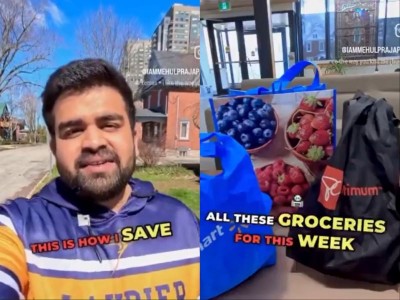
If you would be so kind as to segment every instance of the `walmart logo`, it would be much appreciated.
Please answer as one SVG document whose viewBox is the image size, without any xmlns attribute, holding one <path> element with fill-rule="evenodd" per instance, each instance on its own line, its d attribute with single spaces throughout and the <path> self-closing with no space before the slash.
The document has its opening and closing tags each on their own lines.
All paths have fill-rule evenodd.
<svg viewBox="0 0 400 300">
<path fill-rule="evenodd" d="M 229 231 L 234 231 L 236 228 L 237 232 L 238 233 L 242 233 L 242 229 L 240 228 L 248 228 L 249 226 L 250 225 L 243 224 L 239 224 L 235 223 L 232 221 L 229 223 L 233 224 L 229 229 Z"/>
</svg>

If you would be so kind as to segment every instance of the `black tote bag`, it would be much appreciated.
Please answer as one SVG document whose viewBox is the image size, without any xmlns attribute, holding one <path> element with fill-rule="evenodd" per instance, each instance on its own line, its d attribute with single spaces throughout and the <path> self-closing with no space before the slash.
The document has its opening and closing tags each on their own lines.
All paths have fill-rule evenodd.
<svg viewBox="0 0 400 300">
<path fill-rule="evenodd" d="M 399 262 L 400 258 L 400 218 L 398 209 L 399 201 L 399 184 L 400 154 L 398 130 L 395 116 L 392 107 L 383 99 L 377 100 L 365 95 L 358 95 L 346 113 L 346 118 L 341 139 L 338 144 L 334 154 L 324 172 L 312 185 L 304 201 L 304 207 L 297 212 L 303 216 L 312 215 L 319 217 L 335 217 L 361 219 L 384 220 L 386 231 L 382 233 L 370 233 L 324 229 L 318 227 L 311 229 L 304 227 L 290 227 L 289 236 L 294 238 L 295 244 L 287 249 L 287 256 L 304 265 L 326 274 L 340 277 L 377 283 L 395 284 L 400 282 Z M 305 235 L 334 236 L 352 238 L 355 251 L 347 251 L 312 248 L 300 248 L 298 240 L 298 234 Z"/>
</svg>

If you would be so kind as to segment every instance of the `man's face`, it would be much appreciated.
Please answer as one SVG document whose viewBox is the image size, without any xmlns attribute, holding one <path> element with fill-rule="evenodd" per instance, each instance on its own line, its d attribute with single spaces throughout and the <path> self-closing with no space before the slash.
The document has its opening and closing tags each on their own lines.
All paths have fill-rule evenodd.
<svg viewBox="0 0 400 300">
<path fill-rule="evenodd" d="M 52 144 L 52 150 L 56 158 L 57 165 L 61 178 L 72 188 L 77 188 L 85 196 L 96 202 L 104 202 L 117 195 L 124 190 L 134 170 L 135 162 L 134 132 L 131 128 L 124 101 L 121 95 L 113 88 L 103 86 L 89 89 L 82 93 L 69 94 L 62 96 L 57 100 L 53 111 L 55 128 L 55 134 Z"/>
</svg>

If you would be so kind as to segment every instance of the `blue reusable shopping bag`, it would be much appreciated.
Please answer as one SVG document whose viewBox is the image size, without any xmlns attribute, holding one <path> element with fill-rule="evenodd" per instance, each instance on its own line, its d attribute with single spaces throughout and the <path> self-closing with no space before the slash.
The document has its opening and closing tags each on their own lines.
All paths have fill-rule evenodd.
<svg viewBox="0 0 400 300">
<path fill-rule="evenodd" d="M 271 209 L 272 201 L 269 196 L 261 192 L 256 177 L 251 160 L 245 149 L 231 137 L 218 133 L 201 133 L 201 157 L 219 158 L 222 166 L 223 171 L 217 175 L 200 174 L 200 193 L 201 204 L 200 217 L 201 257 L 200 261 L 201 271 L 201 299 L 209 299 L 217 296 L 233 288 L 247 279 L 263 267 L 275 265 L 276 261 L 276 247 L 264 244 L 262 239 L 260 245 L 254 244 L 234 243 L 234 236 L 236 232 L 258 234 L 262 237 L 273 234 L 272 226 L 240 224 L 235 223 L 206 221 L 207 213 L 212 212 L 226 212 L 231 216 L 235 213 L 240 213 L 268 215 Z"/>
</svg>

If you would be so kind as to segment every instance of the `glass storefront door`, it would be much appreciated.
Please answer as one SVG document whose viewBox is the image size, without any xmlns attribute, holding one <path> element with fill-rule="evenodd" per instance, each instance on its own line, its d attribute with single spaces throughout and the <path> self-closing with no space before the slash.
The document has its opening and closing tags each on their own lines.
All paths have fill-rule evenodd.
<svg viewBox="0 0 400 300">
<path fill-rule="evenodd" d="M 207 38 L 206 42 L 210 44 L 206 48 L 211 58 L 217 94 L 225 94 L 229 88 L 238 88 L 243 80 L 260 78 L 262 68 L 271 68 L 271 66 L 261 66 L 259 62 L 258 39 L 257 32 L 255 26 L 255 21 L 253 17 L 242 17 L 222 20 L 207 20 L 206 24 Z M 276 77 L 281 76 L 288 67 L 295 62 L 296 51 L 295 30 L 293 23 L 294 16 L 292 11 L 281 12 L 273 13 L 272 21 L 273 29 L 273 40 L 274 48 Z"/>
</svg>

